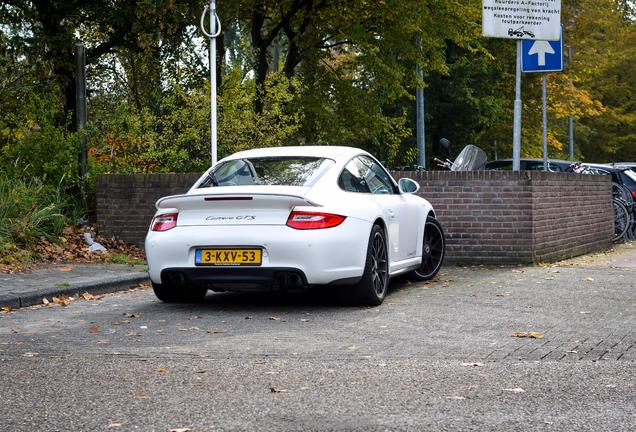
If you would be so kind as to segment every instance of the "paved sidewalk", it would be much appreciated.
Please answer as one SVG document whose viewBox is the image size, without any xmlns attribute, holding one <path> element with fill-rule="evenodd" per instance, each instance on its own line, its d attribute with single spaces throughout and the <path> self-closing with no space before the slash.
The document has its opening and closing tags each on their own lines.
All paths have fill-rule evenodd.
<svg viewBox="0 0 636 432">
<path fill-rule="evenodd" d="M 42 299 L 65 294 L 70 296 L 86 292 L 97 294 L 116 291 L 135 287 L 142 283 L 150 283 L 145 265 L 103 264 L 93 264 L 73 263 L 69 264 L 51 265 L 44 268 L 25 273 L 9 274 L 0 274 L 0 307 L 18 308 L 42 303 Z"/>
</svg>

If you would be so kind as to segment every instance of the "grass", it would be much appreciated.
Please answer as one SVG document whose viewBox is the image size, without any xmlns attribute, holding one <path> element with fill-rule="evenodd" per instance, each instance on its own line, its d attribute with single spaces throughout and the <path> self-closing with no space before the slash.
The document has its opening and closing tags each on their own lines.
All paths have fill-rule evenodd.
<svg viewBox="0 0 636 432">
<path fill-rule="evenodd" d="M 118 253 L 110 256 L 110 262 L 115 264 L 138 265 L 142 265 L 146 264 L 145 260 L 137 258 L 132 257 L 124 253 Z"/>
<path fill-rule="evenodd" d="M 59 191 L 52 187 L 44 184 L 36 179 L 28 181 L 7 177 L 0 174 L 0 253 L 14 245 L 19 248 L 35 244 L 42 237 L 49 239 L 55 239 L 62 231 L 67 220 L 62 213 L 64 204 Z"/>
</svg>

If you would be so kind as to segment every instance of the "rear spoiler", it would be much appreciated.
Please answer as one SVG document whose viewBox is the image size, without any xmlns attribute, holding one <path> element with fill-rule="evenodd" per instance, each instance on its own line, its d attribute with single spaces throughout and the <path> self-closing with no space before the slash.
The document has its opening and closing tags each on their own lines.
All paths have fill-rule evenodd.
<svg viewBox="0 0 636 432">
<path fill-rule="evenodd" d="M 193 199 L 200 197 L 206 201 L 228 201 L 235 200 L 240 201 L 253 199 L 255 197 L 280 197 L 297 199 L 305 202 L 309 206 L 320 207 L 323 206 L 310 200 L 303 196 L 295 194 L 273 193 L 221 193 L 217 194 L 185 194 L 168 196 L 160 198 L 154 206 L 158 209 L 174 208 L 176 206 L 172 202 L 184 199 Z"/>
</svg>

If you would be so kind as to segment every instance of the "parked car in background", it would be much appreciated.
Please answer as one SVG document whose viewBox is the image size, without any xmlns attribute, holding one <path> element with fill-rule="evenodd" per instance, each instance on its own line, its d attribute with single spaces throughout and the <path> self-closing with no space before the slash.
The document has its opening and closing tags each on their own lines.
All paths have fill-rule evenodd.
<svg viewBox="0 0 636 432">
<path fill-rule="evenodd" d="M 535 158 L 524 158 L 520 160 L 520 170 L 539 171 L 543 171 L 543 159 Z M 512 171 L 512 159 L 501 159 L 499 160 L 493 161 L 486 163 L 485 170 L 508 171 Z M 566 172 L 570 166 L 572 162 L 554 159 L 548 159 L 548 169 L 552 172 Z"/>
<path fill-rule="evenodd" d="M 629 168 L 635 170 L 636 170 L 636 162 L 614 162 L 609 164 L 607 164 L 613 167 L 625 168 Z"/>
<path fill-rule="evenodd" d="M 406 177 L 396 182 L 372 155 L 357 148 L 329 146 L 304 146 L 257 149 L 240 152 L 224 158 L 207 171 L 185 194 L 160 198 L 156 204 L 157 210 L 146 238 L 145 247 L 149 272 L 155 294 L 164 302 L 184 302 L 201 300 L 209 289 L 217 291 L 252 288 L 296 289 L 318 285 L 338 285 L 346 289 L 356 304 L 377 305 L 384 301 L 390 276 L 407 275 L 410 280 L 421 281 L 433 278 L 443 263 L 445 247 L 444 233 L 429 202 L 415 194 L 420 184 Z"/>
<path fill-rule="evenodd" d="M 612 181 L 621 185 L 631 193 L 633 199 L 636 199 L 636 171 L 625 166 L 619 165 L 612 166 L 611 164 L 605 164 L 583 163 L 582 165 L 589 174 L 612 175 Z"/>
</svg>

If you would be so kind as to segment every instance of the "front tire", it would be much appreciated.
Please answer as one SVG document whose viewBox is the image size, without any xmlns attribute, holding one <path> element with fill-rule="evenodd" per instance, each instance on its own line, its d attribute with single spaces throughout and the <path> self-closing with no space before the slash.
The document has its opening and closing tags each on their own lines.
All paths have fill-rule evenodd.
<svg viewBox="0 0 636 432">
<path fill-rule="evenodd" d="M 388 291 L 388 283 L 389 279 L 388 272 L 388 255 L 384 230 L 378 225 L 374 225 L 370 233 L 364 272 L 362 278 L 356 285 L 352 287 L 352 300 L 357 305 L 376 306 L 382 303 Z"/>
<path fill-rule="evenodd" d="M 422 261 L 419 268 L 408 274 L 408 280 L 416 282 L 430 280 L 437 274 L 442 265 L 445 254 L 445 238 L 443 229 L 440 223 L 434 217 L 429 216 L 426 222 L 424 232 L 422 255 Z"/>
<path fill-rule="evenodd" d="M 186 285 L 176 286 L 165 284 L 156 284 L 152 283 L 153 290 L 157 298 L 162 301 L 168 303 L 196 303 L 202 301 L 208 290 L 204 287 Z"/>
</svg>

